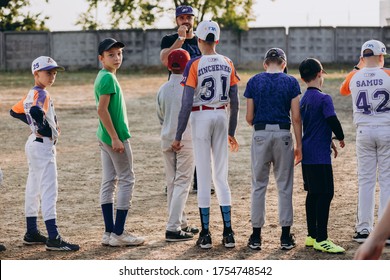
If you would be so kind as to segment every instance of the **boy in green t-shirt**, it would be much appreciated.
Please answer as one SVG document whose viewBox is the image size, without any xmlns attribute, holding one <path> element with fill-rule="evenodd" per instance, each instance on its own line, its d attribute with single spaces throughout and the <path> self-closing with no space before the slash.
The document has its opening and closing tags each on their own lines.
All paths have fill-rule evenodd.
<svg viewBox="0 0 390 280">
<path fill-rule="evenodd" d="M 120 67 L 123 59 L 122 52 L 124 44 L 111 38 L 105 38 L 98 46 L 99 60 L 103 67 L 98 74 L 94 84 L 95 97 L 99 119 L 99 123 L 97 135 L 101 149 L 102 169 L 102 181 L 100 193 L 100 199 L 105 226 L 105 230 L 102 240 L 102 244 L 116 247 L 121 246 L 140 245 L 144 243 L 144 238 L 135 236 L 127 233 L 124 229 L 128 211 L 131 205 L 131 202 L 135 179 L 133 169 L 133 163 L 132 152 L 129 140 L 131 136 L 128 127 L 127 111 L 124 97 L 120 86 L 116 76 L 116 72 Z M 116 214 L 115 223 L 113 218 L 114 208 L 113 204 L 114 200 L 114 194 L 117 186 L 116 209 Z"/>
</svg>

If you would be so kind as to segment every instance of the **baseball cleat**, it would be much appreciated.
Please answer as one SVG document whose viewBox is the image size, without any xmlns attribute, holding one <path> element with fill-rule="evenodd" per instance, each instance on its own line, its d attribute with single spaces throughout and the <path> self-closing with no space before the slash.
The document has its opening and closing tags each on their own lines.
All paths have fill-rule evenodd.
<svg viewBox="0 0 390 280">
<path fill-rule="evenodd" d="M 110 236 L 111 236 L 111 232 L 104 232 L 102 239 L 102 240 L 101 244 L 104 246 L 109 246 Z"/>
<path fill-rule="evenodd" d="M 227 248 L 233 248 L 235 247 L 235 243 L 234 234 L 233 232 L 229 233 L 227 235 L 223 235 L 222 244 Z"/>
<path fill-rule="evenodd" d="M 331 240 L 328 239 L 321 242 L 316 242 L 315 240 L 313 247 L 315 250 L 330 253 L 337 254 L 344 253 L 345 251 L 345 249 L 339 246 L 334 244 Z"/>
<path fill-rule="evenodd" d="M 111 233 L 110 242 L 109 240 L 109 245 L 113 247 L 128 246 L 137 246 L 143 244 L 145 241 L 146 240 L 142 237 L 137 237 L 124 231 L 121 235 L 118 235 L 114 233 Z"/>
<path fill-rule="evenodd" d="M 182 231 L 189 233 L 195 234 L 199 233 L 199 229 L 196 227 L 187 226 L 187 227 L 182 228 Z"/>
<path fill-rule="evenodd" d="M 315 239 L 310 236 L 307 236 L 305 240 L 305 246 L 308 247 L 313 247 L 315 240 Z"/>
<path fill-rule="evenodd" d="M 294 235 L 292 234 L 288 234 L 290 235 L 286 238 L 281 238 L 281 250 L 290 250 L 296 246 L 295 239 Z"/>
<path fill-rule="evenodd" d="M 78 246 L 80 245 L 73 244 L 66 241 L 59 235 L 54 239 L 47 239 L 46 246 L 46 250 L 49 251 L 78 251 L 80 247 Z"/>
<path fill-rule="evenodd" d="M 208 249 L 212 248 L 212 242 L 211 235 L 212 234 L 208 233 L 207 234 L 199 236 L 198 241 L 197 239 L 196 245 L 203 249 Z"/>
<path fill-rule="evenodd" d="M 48 238 L 43 235 L 42 235 L 40 231 L 35 232 L 37 233 L 29 233 L 27 232 L 24 236 L 23 240 L 23 244 L 28 245 L 35 245 L 46 244 Z"/>
<path fill-rule="evenodd" d="M 251 235 L 248 241 L 248 244 L 247 244 L 250 249 L 257 250 L 261 250 L 261 241 L 262 243 L 261 236 L 259 239 L 254 237 L 252 236 L 254 235 Z"/>
<path fill-rule="evenodd" d="M 165 235 L 167 243 L 168 242 L 174 242 L 187 241 L 193 239 L 194 235 L 192 233 L 181 230 L 182 231 L 173 232 L 175 231 L 166 231 Z"/>
<path fill-rule="evenodd" d="M 363 230 L 359 232 L 355 232 L 354 237 L 353 235 L 353 240 L 359 243 L 364 243 L 365 241 L 368 237 L 370 233 L 369 232 L 367 229 L 363 229 Z"/>
</svg>

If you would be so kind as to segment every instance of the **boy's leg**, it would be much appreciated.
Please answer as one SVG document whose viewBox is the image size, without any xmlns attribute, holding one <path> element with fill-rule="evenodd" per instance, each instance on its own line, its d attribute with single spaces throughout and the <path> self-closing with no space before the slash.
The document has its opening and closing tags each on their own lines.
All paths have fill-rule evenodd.
<svg viewBox="0 0 390 280">
<path fill-rule="evenodd" d="M 169 220 L 170 207 L 171 209 L 172 196 L 174 188 L 175 173 L 176 159 L 176 153 L 168 150 L 169 151 L 163 151 L 163 156 L 164 162 L 165 172 L 167 191 L 167 206 L 168 218 Z M 169 230 L 168 227 L 172 229 L 172 225 L 167 225 L 166 230 Z M 173 225 L 173 227 L 180 227 L 180 225 Z M 175 231 L 179 229 L 172 230 L 170 231 Z"/>
</svg>

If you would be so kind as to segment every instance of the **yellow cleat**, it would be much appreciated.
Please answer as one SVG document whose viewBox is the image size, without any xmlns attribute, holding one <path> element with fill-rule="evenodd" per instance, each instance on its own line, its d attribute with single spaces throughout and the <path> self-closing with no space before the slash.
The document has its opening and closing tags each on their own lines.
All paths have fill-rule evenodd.
<svg viewBox="0 0 390 280">
<path fill-rule="evenodd" d="M 313 245 L 314 249 L 319 251 L 336 254 L 344 253 L 345 251 L 345 249 L 339 246 L 334 244 L 331 240 L 328 239 L 321 242 L 317 242 L 315 241 Z"/>
<path fill-rule="evenodd" d="M 305 240 L 305 246 L 308 247 L 313 247 L 315 240 L 315 239 L 310 236 L 307 236 Z"/>
</svg>

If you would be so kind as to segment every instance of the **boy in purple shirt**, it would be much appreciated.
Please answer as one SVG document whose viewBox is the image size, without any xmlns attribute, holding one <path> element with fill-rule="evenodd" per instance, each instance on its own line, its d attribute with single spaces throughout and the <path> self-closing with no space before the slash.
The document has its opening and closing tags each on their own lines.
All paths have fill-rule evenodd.
<svg viewBox="0 0 390 280">
<path fill-rule="evenodd" d="M 331 147 L 335 152 L 335 158 L 337 155 L 337 150 L 332 141 L 332 132 L 336 135 L 335 139 L 339 140 L 341 148 L 345 147 L 343 130 L 335 112 L 331 96 L 322 92 L 321 88 L 323 84 L 325 72 L 321 64 L 317 59 L 311 58 L 307 58 L 300 64 L 299 69 L 302 80 L 307 84 L 308 88 L 300 102 L 300 109 L 303 126 L 302 151 L 302 171 L 305 191 L 307 191 L 306 204 L 306 214 L 308 233 L 305 243 L 305 247 L 313 247 L 317 250 L 329 253 L 344 253 L 345 251 L 342 247 L 335 245 L 332 241 L 328 239 L 327 228 L 330 204 L 334 194 L 334 190 L 333 175 L 331 161 Z"/>
</svg>

